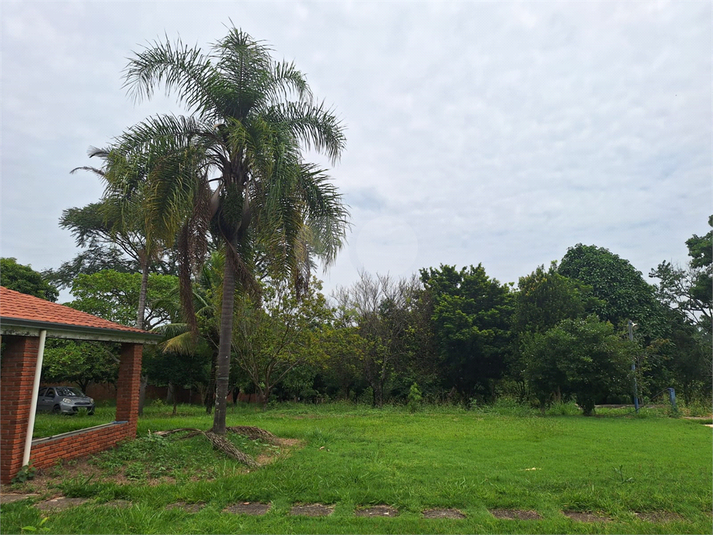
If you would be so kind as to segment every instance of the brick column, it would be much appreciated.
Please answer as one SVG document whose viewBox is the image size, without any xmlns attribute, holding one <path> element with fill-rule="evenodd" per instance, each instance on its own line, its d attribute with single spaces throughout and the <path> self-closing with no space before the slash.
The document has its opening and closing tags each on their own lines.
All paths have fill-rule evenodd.
<svg viewBox="0 0 713 535">
<path fill-rule="evenodd" d="M 124 343 L 121 349 L 121 357 L 117 387 L 117 398 L 116 421 L 129 421 L 133 429 L 132 436 L 135 436 L 138 415 L 142 353 L 143 346 L 140 344 L 132 344 Z"/>
<path fill-rule="evenodd" d="M 30 415 L 32 399 L 32 393 L 39 343 L 39 337 L 2 336 L 6 346 L 1 358 L 0 385 L 0 482 L 4 484 L 9 483 L 21 468 L 22 464 L 28 421 Z"/>
</svg>

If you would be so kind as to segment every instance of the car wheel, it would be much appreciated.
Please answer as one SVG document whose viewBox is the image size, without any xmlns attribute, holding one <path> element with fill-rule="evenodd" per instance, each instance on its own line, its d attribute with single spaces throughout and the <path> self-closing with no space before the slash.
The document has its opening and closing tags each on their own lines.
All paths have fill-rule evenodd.
<svg viewBox="0 0 713 535">
<path fill-rule="evenodd" d="M 94 410 L 88 410 L 87 413 L 87 415 L 92 416 L 90 415 L 94 415 Z"/>
<path fill-rule="evenodd" d="M 59 414 L 61 411 L 61 409 L 59 405 L 55 405 L 52 410 L 52 413 L 55 414 Z"/>
</svg>

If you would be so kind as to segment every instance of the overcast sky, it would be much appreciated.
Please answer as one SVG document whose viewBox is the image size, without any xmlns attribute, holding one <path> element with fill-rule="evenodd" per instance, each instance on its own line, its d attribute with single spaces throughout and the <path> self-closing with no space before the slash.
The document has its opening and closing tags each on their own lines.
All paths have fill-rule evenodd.
<svg viewBox="0 0 713 535">
<path fill-rule="evenodd" d="M 406 277 L 424 266 L 483 264 L 487 273 L 503 282 L 514 282 L 540 265 L 559 259 L 576 243 L 604 247 L 628 260 L 645 275 L 661 261 L 687 262 L 685 239 L 708 232 L 707 219 L 713 211 L 712 173 L 711 46 L 712 13 L 710 1 L 481 2 L 477 1 L 165 2 L 40 2 L 3 0 L 0 4 L 2 23 L 2 161 L 0 254 L 39 270 L 57 267 L 78 253 L 70 234 L 57 226 L 62 210 L 99 200 L 103 186 L 89 173 L 68 174 L 73 167 L 97 164 L 87 157 L 88 146 L 105 146 L 126 128 L 154 113 L 183 110 L 165 98 L 135 105 L 122 88 L 122 70 L 132 52 L 163 36 L 206 47 L 223 36 L 231 23 L 274 47 L 274 58 L 295 61 L 317 96 L 331 106 L 346 126 L 347 149 L 331 175 L 351 207 L 353 230 L 335 265 L 323 276 L 327 290 L 356 281 L 358 269 Z"/>
</svg>

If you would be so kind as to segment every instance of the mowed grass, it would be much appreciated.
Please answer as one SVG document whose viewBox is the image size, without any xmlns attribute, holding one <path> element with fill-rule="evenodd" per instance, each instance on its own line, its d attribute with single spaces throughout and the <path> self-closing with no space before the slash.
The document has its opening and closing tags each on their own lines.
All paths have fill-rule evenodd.
<svg viewBox="0 0 713 535">
<path fill-rule="evenodd" d="M 337 404 L 314 407 L 296 405 L 278 406 L 265 412 L 253 407 L 229 408 L 228 424 L 259 426 L 281 437 L 301 440 L 300 445 L 281 450 L 275 461 L 250 472 L 226 459 L 199 436 L 185 441 L 149 437 L 149 431 L 182 427 L 210 428 L 211 418 L 197 407 L 180 406 L 178 417 L 170 417 L 170 408 L 149 407 L 139 425 L 139 440 L 96 457 L 93 462 L 107 474 L 106 478 L 73 474 L 70 465 L 53 470 L 66 477 L 53 480 L 56 489 L 33 489 L 91 498 L 87 504 L 57 513 L 41 513 L 28 501 L 2 506 L 2 533 L 41 530 L 58 533 L 711 533 L 712 430 L 697 422 L 660 416 L 635 417 L 624 412 L 589 418 L 575 415 L 547 416 L 514 405 L 470 411 L 435 407 L 412 414 L 402 408 L 371 409 L 359 406 Z M 328 517 L 312 518 L 289 515 L 292 504 L 334 504 L 334 512 Z M 266 516 L 254 517 L 222 512 L 228 506 L 248 501 L 272 504 Z M 396 518 L 356 518 L 355 509 L 380 504 L 394 506 L 400 513 Z M 497 508 L 538 512 L 540 520 L 497 520 L 489 511 Z M 426 519 L 421 512 L 433 508 L 454 508 L 467 515 L 465 519 Z M 579 522 L 563 516 L 563 511 L 587 512 L 611 519 L 607 522 Z M 236 443 L 253 454 L 270 453 L 271 446 L 235 437 Z M 175 502 L 205 504 L 197 514 L 165 507 Z M 111 508 L 102 504 L 115 499 L 130 500 L 129 508 Z M 125 474 L 122 483 L 108 477 L 118 473 Z"/>
</svg>

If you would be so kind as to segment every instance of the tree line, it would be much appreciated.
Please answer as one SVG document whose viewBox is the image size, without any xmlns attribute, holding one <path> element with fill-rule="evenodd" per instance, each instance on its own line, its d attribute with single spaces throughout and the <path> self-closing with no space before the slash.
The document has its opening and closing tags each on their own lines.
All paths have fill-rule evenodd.
<svg viewBox="0 0 713 535">
<path fill-rule="evenodd" d="M 256 393 L 263 402 L 291 400 L 310 402 L 349 400 L 374 404 L 407 403 L 416 395 L 428 401 L 468 404 L 488 403 L 504 395 L 543 408 L 556 401 L 575 400 L 587 415 L 593 412 L 595 403 L 632 403 L 634 378 L 641 401 L 650 401 L 672 386 L 686 404 L 711 398 L 711 299 L 710 295 L 712 231 L 687 240 L 690 260 L 684 268 L 664 261 L 649 274 L 658 282 L 650 285 L 630 263 L 604 248 L 579 244 L 571 247 L 560 261 L 521 277 L 517 284 L 503 284 L 488 275 L 483 266 L 427 268 L 403 280 L 362 272 L 357 281 L 324 297 L 317 279 L 299 292 L 289 278 L 259 277 L 260 299 L 236 290 L 228 392 Z M 163 333 L 166 341 L 145 353 L 145 373 L 150 384 L 183 386 L 200 393 L 208 411 L 214 408 L 216 361 L 219 345 L 219 314 L 224 258 L 215 250 L 192 286 L 199 336 L 195 337 L 182 317 L 178 275 L 150 274 L 146 301 L 147 327 Z M 117 267 L 87 273 L 77 272 L 70 287 L 75 300 L 69 305 L 121 323 L 133 324 L 142 275 Z M 116 360 L 110 349 L 85 343 L 54 342 L 46 352 L 45 376 L 80 384 L 115 380 Z M 57 281 L 62 268 L 38 278 L 38 295 L 47 296 L 48 280 Z M 2 280 L 12 288 L 10 260 L 3 259 Z M 28 275 L 17 276 L 26 292 Z"/>
</svg>

